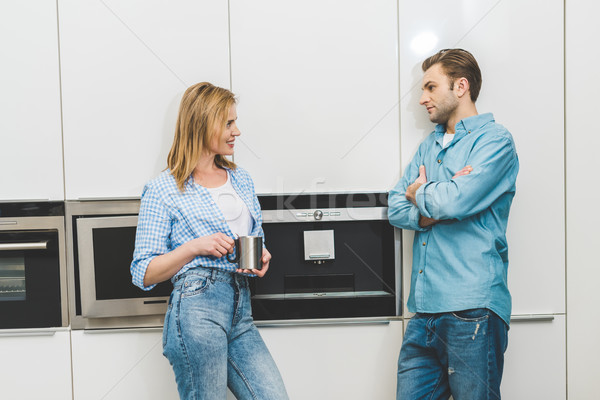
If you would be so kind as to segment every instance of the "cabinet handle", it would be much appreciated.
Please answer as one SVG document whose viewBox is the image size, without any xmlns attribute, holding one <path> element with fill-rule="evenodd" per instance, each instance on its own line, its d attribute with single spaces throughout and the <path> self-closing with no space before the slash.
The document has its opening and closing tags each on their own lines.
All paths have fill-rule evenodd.
<svg viewBox="0 0 600 400">
<path fill-rule="evenodd" d="M 17 243 L 0 243 L 0 251 L 28 250 L 47 250 L 48 241 L 43 241 L 41 242 Z"/>
<path fill-rule="evenodd" d="M 22 337 L 45 336 L 53 336 L 59 331 L 68 331 L 68 328 L 59 328 L 57 329 L 20 329 L 22 330 L 14 329 L 8 329 L 0 332 L 0 337 Z"/>
<path fill-rule="evenodd" d="M 551 314 L 531 314 L 527 315 L 515 315 L 511 316 L 511 322 L 544 322 L 553 321 L 555 317 Z"/>
<path fill-rule="evenodd" d="M 143 332 L 141 333 L 148 332 L 162 332 L 164 328 L 160 327 L 149 327 L 145 328 L 127 328 L 105 329 L 83 329 L 84 334 L 97 334 L 112 333 Z"/>
<path fill-rule="evenodd" d="M 355 320 L 339 319 L 329 319 L 324 321 L 318 320 L 300 320 L 278 321 L 271 322 L 267 321 L 255 321 L 255 325 L 260 328 L 267 327 L 267 328 L 276 327 L 287 327 L 310 326 L 322 326 L 345 325 L 389 325 L 390 319 Z"/>
</svg>

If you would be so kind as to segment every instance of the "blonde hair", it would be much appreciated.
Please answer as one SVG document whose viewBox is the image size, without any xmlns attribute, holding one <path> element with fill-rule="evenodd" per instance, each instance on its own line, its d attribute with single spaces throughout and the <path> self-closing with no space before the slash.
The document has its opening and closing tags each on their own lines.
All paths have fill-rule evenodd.
<svg viewBox="0 0 600 400">
<path fill-rule="evenodd" d="M 188 88 L 183 95 L 180 105 L 173 143 L 167 158 L 167 165 L 176 181 L 178 188 L 183 192 L 185 183 L 193 171 L 200 157 L 210 144 L 214 137 L 221 133 L 227 123 L 230 107 L 236 103 L 234 94 L 229 90 L 215 86 L 207 82 L 201 82 Z M 236 165 L 221 155 L 216 155 L 214 161 L 217 166 L 224 168 L 235 169 Z"/>
</svg>

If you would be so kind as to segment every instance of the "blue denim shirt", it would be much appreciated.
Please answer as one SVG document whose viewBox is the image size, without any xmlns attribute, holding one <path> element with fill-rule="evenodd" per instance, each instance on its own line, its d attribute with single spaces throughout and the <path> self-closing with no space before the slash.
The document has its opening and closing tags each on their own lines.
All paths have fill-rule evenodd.
<svg viewBox="0 0 600 400">
<path fill-rule="evenodd" d="M 143 280 L 149 263 L 157 256 L 167 253 L 193 239 L 221 232 L 235 238 L 221 211 L 206 188 L 194 182 L 192 175 L 186 182 L 184 191 L 180 192 L 170 171 L 166 170 L 146 185 L 142 193 L 132 265 L 131 265 L 132 283 L 144 290 L 150 290 L 157 285 L 144 287 Z M 238 166 L 235 170 L 227 169 L 233 187 L 249 209 L 254 223 L 250 235 L 264 237 L 262 226 L 262 214 L 251 177 L 244 169 Z M 192 268 L 205 267 L 234 272 L 238 266 L 227 261 L 226 257 L 198 256 L 181 268 L 174 278 Z"/>
<path fill-rule="evenodd" d="M 445 128 L 441 124 L 423 141 L 401 180 L 389 194 L 389 219 L 391 224 L 397 227 L 416 231 L 413 246 L 413 263 L 408 308 L 412 312 L 436 313 L 478 308 L 487 308 L 498 314 L 508 325 L 511 312 L 511 298 L 507 285 L 508 253 L 506 231 L 510 207 L 516 190 L 515 184 L 519 168 L 518 158 L 511 134 L 488 113 L 467 118 L 457 123 L 454 138 L 444 150 L 442 144 Z M 418 178 L 420 164 L 426 167 L 427 182 L 416 191 L 416 206 L 405 198 L 405 189 Z M 441 221 L 425 229 L 419 226 L 420 215 Z M 454 174 L 469 164 L 473 169 L 470 174 L 453 179 Z"/>
</svg>

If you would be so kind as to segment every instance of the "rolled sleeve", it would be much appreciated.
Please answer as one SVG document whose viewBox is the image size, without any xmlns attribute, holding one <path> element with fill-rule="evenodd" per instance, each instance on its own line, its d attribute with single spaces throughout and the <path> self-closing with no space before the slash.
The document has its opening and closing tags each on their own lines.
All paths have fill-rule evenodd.
<svg viewBox="0 0 600 400">
<path fill-rule="evenodd" d="M 426 187 L 432 182 L 426 182 L 425 184 L 421 185 L 418 189 L 415 194 L 415 199 L 417 204 L 416 207 L 418 210 L 419 214 L 425 217 L 429 218 L 433 218 L 432 215 L 427 208 L 425 196 L 426 196 Z"/>
<path fill-rule="evenodd" d="M 155 257 L 169 252 L 169 248 L 171 227 L 171 221 L 165 205 L 161 199 L 157 190 L 151 186 L 146 186 L 143 191 L 138 219 L 138 223 L 136 232 L 135 249 L 131 266 L 132 283 L 144 290 L 149 291 L 157 285 L 144 286 L 144 279 L 148 265 Z"/>
<path fill-rule="evenodd" d="M 388 198 L 388 220 L 392 225 L 402 229 L 406 229 L 418 231 L 424 231 L 430 229 L 430 227 L 423 228 L 419 224 L 421 213 L 419 209 L 406 198 L 406 190 L 409 185 L 416 180 L 419 174 L 419 166 L 423 164 L 422 153 L 421 148 L 423 144 L 411 162 L 407 167 L 403 176 L 394 188 L 390 192 Z"/>
</svg>

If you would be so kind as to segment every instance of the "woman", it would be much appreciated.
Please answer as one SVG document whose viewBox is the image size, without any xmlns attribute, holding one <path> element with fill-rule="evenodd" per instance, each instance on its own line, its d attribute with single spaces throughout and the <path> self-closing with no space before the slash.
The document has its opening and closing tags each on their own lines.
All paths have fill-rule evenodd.
<svg viewBox="0 0 600 400">
<path fill-rule="evenodd" d="M 173 145 L 168 156 L 168 169 L 146 185 L 143 191 L 137 229 L 134 257 L 131 268 L 133 283 L 145 290 L 150 290 L 158 283 L 171 278 L 174 285 L 164 323 L 163 338 L 163 351 L 173 367 L 181 399 L 225 399 L 227 386 L 240 399 L 287 399 L 285 388 L 277 368 L 252 319 L 247 274 L 226 260 L 227 254 L 233 252 L 235 234 L 241 236 L 254 235 L 263 236 L 261 211 L 250 175 L 223 156 L 233 155 L 235 139 L 241 134 L 236 125 L 236 102 L 232 92 L 204 82 L 188 88 L 181 101 Z M 260 278 L 267 272 L 271 255 L 263 246 L 262 269 L 250 271 Z"/>
</svg>

